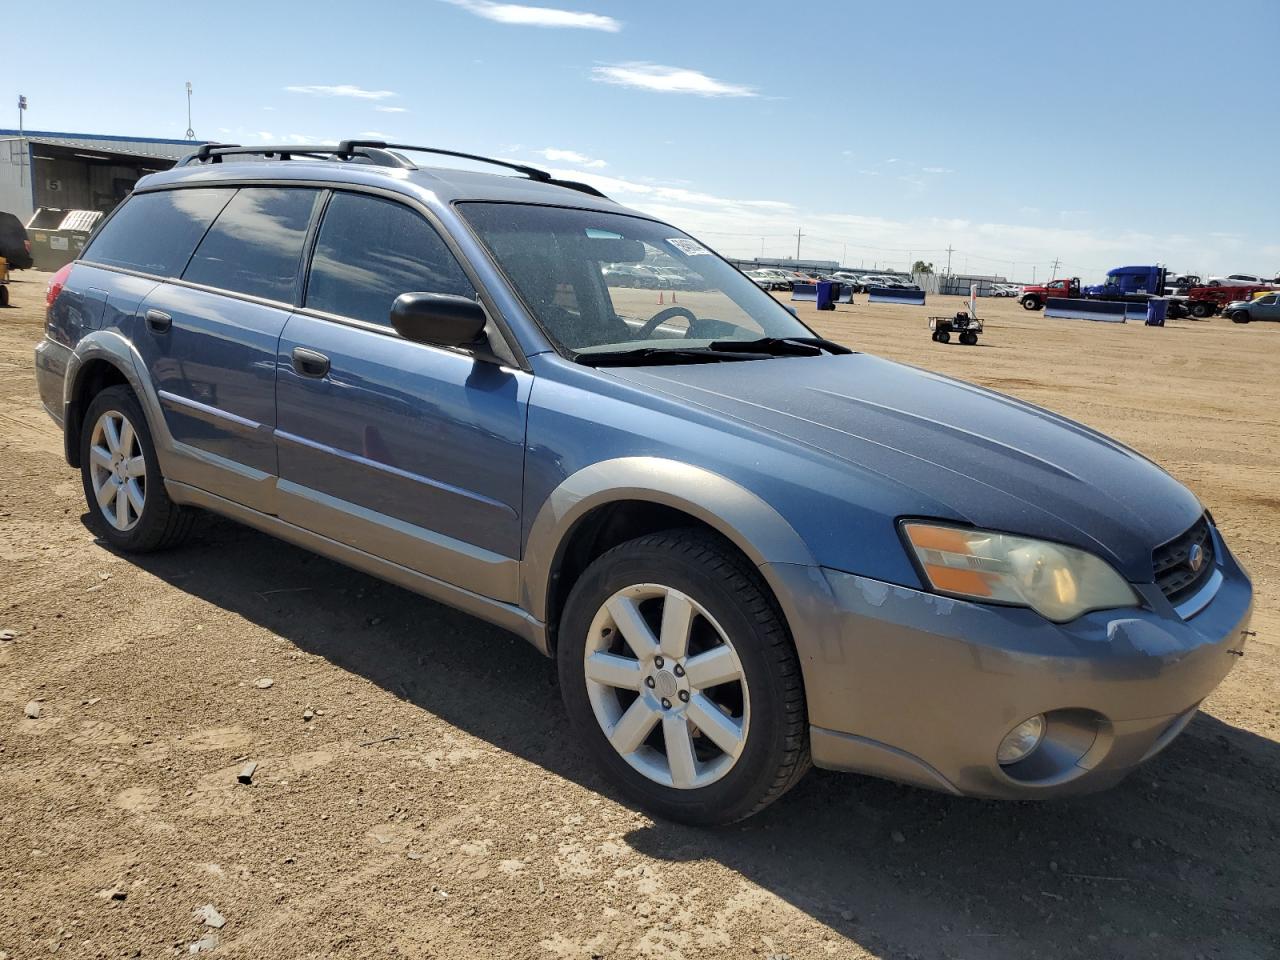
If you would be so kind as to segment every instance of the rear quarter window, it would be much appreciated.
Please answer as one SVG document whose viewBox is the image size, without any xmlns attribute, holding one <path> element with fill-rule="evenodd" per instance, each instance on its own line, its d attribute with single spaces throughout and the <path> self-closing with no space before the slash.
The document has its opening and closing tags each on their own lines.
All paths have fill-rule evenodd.
<svg viewBox="0 0 1280 960">
<path fill-rule="evenodd" d="M 93 240 L 81 258 L 86 261 L 163 277 L 179 276 L 207 228 L 236 191 L 228 188 L 201 188 L 135 194 L 124 202 Z"/>
<path fill-rule="evenodd" d="M 319 191 L 305 188 L 252 188 L 241 188 L 221 212 L 196 250 L 181 278 L 188 281 L 270 300 L 292 303 L 306 233 Z"/>
</svg>

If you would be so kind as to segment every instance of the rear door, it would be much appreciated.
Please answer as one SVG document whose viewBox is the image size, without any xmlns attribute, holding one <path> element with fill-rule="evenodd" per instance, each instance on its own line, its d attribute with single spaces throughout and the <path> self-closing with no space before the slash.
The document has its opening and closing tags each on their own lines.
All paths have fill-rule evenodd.
<svg viewBox="0 0 1280 960">
<path fill-rule="evenodd" d="M 302 308 L 290 318 L 280 342 L 276 379 L 280 518 L 421 573 L 502 601 L 516 600 L 527 398 L 532 380 L 527 373 L 476 360 L 468 354 L 403 340 L 389 324 L 390 306 L 401 292 L 428 292 L 475 296 L 474 288 L 441 236 L 419 212 L 394 200 L 358 193 L 334 192 L 318 229 Z"/>
<path fill-rule="evenodd" d="M 277 345 L 296 297 L 304 242 L 321 191 L 312 188 L 248 187 L 225 191 L 225 202 L 176 281 L 158 285 L 141 304 L 134 338 L 157 391 L 168 429 L 177 443 L 178 461 L 169 471 L 170 477 L 265 512 L 274 511 L 274 480 L 278 469 L 272 432 L 275 426 L 274 376 Z M 206 191 L 172 190 L 174 204 L 194 204 L 196 200 L 185 195 Z"/>
</svg>

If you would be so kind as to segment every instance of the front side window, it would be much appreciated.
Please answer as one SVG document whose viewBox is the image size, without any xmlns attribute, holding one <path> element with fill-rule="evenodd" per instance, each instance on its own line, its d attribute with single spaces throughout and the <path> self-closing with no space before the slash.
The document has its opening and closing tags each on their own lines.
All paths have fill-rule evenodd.
<svg viewBox="0 0 1280 960">
<path fill-rule="evenodd" d="M 636 216 L 530 205 L 469 202 L 458 206 L 546 333 L 564 350 L 581 355 L 632 349 L 685 351 L 728 340 L 747 341 L 765 338 L 810 338 L 814 335 L 767 293 L 690 237 L 669 226 Z"/>
<path fill-rule="evenodd" d="M 184 280 L 244 294 L 287 303 L 293 303 L 299 264 L 307 229 L 319 191 L 308 188 L 249 187 L 238 190 L 204 237 L 182 276 Z"/>
<path fill-rule="evenodd" d="M 309 274 L 305 305 L 315 310 L 389 326 L 391 306 L 399 295 L 409 292 L 441 293 L 474 297 L 474 288 L 439 235 L 420 215 L 399 203 L 360 194 L 336 193 L 330 201 L 321 224 Z"/>
<path fill-rule="evenodd" d="M 197 244 L 215 218 L 235 192 L 234 188 L 198 188 L 135 194 L 110 218 L 82 256 L 85 261 L 163 277 L 176 277 L 181 273 Z"/>
</svg>

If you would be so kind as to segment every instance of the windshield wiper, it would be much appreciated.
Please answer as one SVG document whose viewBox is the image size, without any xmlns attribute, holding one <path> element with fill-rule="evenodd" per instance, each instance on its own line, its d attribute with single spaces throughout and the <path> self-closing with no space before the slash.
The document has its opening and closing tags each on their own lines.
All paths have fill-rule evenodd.
<svg viewBox="0 0 1280 960">
<path fill-rule="evenodd" d="M 817 356 L 824 350 L 833 354 L 850 354 L 854 352 L 848 347 L 820 337 L 765 337 L 747 341 L 729 340 L 715 341 L 707 345 L 707 350 L 746 353 L 755 353 L 773 356 Z"/>
<path fill-rule="evenodd" d="M 727 345 L 722 349 L 716 349 L 716 343 L 706 348 L 672 348 L 668 349 L 648 347 L 614 351 L 588 352 L 578 352 L 573 357 L 574 361 L 591 367 L 616 366 L 642 366 L 647 365 L 709 363 L 740 360 L 744 361 L 761 359 L 765 355 L 763 351 L 748 350 L 734 351 Z"/>
</svg>

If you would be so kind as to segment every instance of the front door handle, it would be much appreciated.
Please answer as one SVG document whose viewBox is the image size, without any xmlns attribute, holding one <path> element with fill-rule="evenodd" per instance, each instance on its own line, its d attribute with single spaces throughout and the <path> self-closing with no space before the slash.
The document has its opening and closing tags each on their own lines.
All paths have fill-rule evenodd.
<svg viewBox="0 0 1280 960">
<path fill-rule="evenodd" d="M 146 312 L 145 317 L 148 328 L 151 332 L 158 334 L 168 333 L 172 325 L 172 316 L 160 310 L 151 309 Z"/>
<path fill-rule="evenodd" d="M 322 378 L 327 375 L 330 369 L 330 361 L 328 357 L 316 351 L 301 347 L 295 347 L 291 355 L 293 368 L 301 376 L 313 378 Z"/>
</svg>

